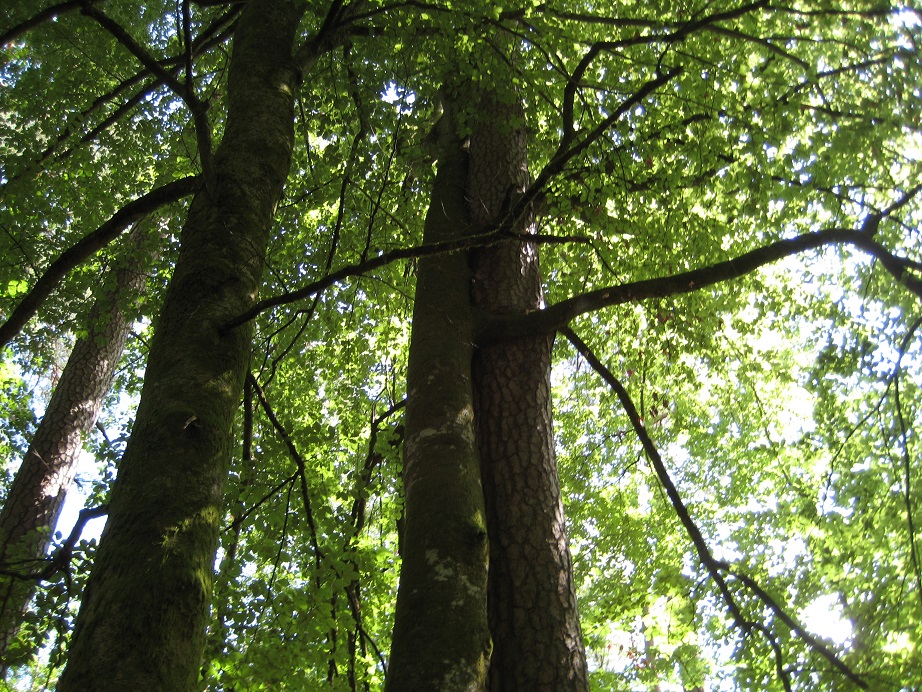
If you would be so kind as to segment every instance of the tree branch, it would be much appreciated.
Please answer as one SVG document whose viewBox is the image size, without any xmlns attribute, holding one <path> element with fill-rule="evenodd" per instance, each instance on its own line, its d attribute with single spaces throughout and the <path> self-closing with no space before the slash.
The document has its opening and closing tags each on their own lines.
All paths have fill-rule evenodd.
<svg viewBox="0 0 922 692">
<path fill-rule="evenodd" d="M 213 175 L 211 130 L 207 115 L 207 104 L 196 97 L 192 83 L 184 84 L 169 71 L 163 68 L 161 64 L 120 25 L 102 11 L 98 9 L 88 2 L 81 11 L 85 15 L 96 21 L 160 80 L 170 88 L 187 106 L 192 114 L 199 152 L 199 158 L 206 184 L 210 181 Z M 188 58 L 191 62 L 191 40 L 187 48 Z"/>
<path fill-rule="evenodd" d="M 369 260 L 346 266 L 299 289 L 260 301 L 247 311 L 234 318 L 221 327 L 221 332 L 225 333 L 248 322 L 271 308 L 292 303 L 314 295 L 347 278 L 362 275 L 397 261 L 462 251 L 477 247 L 481 247 L 509 240 L 517 240 L 524 243 L 550 244 L 577 243 L 591 243 L 591 239 L 580 235 L 560 236 L 538 234 L 506 233 L 494 230 L 484 233 L 453 240 L 407 248 L 401 248 L 384 252 Z"/>
<path fill-rule="evenodd" d="M 27 580 L 49 580 L 56 572 L 65 570 L 69 583 L 69 564 L 75 547 L 81 536 L 86 523 L 92 519 L 108 515 L 109 508 L 108 504 L 85 509 L 79 512 L 77 520 L 68 537 L 51 555 L 45 558 L 28 560 L 28 562 L 35 562 L 46 565 L 41 569 L 25 572 L 9 569 L 9 564 L 3 564 L 0 574 L 16 579 Z"/>
<path fill-rule="evenodd" d="M 810 634 L 798 623 L 752 578 L 733 569 L 729 563 L 715 559 L 674 484 L 656 447 L 652 441 L 629 394 L 621 383 L 580 338 L 568 326 L 559 330 L 615 392 L 637 435 L 680 521 L 691 539 L 700 560 L 717 586 L 735 622 L 748 634 L 754 629 L 760 631 L 768 640 L 775 654 L 776 670 L 787 690 L 789 685 L 783 665 L 782 652 L 773 634 L 763 625 L 749 621 L 744 616 L 721 572 L 726 572 L 738 580 L 745 586 L 800 638 L 813 650 L 819 654 L 856 685 L 867 690 L 867 683 L 838 658 L 836 654 Z"/>
<path fill-rule="evenodd" d="M 192 194 L 198 189 L 201 179 L 197 176 L 190 176 L 167 184 L 155 189 L 124 206 L 102 225 L 66 250 L 50 265 L 13 311 L 9 317 L 0 327 L 0 349 L 6 346 L 21 330 L 31 317 L 35 314 L 42 303 L 66 275 L 70 271 L 112 241 L 130 225 L 160 207 Z"/>
<path fill-rule="evenodd" d="M 67 0 L 40 11 L 28 19 L 15 25 L 0 36 L 0 48 L 14 41 L 28 31 L 47 21 L 51 21 L 68 12 L 80 9 L 93 2 L 98 2 L 102 0 Z M 0 66 L 6 61 L 0 60 Z"/>
<path fill-rule="evenodd" d="M 317 537 L 317 533 L 306 481 L 306 464 L 296 447 L 290 435 L 278 419 L 267 399 L 263 390 L 252 373 L 247 373 L 247 379 L 267 417 L 288 450 L 291 457 L 296 464 L 298 470 L 297 475 L 300 481 L 300 490 L 305 510 L 305 514 L 308 525 L 316 565 L 319 571 L 321 555 Z"/>
<path fill-rule="evenodd" d="M 292 303 L 316 294 L 346 278 L 364 274 L 399 260 L 422 257 L 439 254 L 461 251 L 477 246 L 498 242 L 503 239 L 494 230 L 490 232 L 454 240 L 408 248 L 401 248 L 384 252 L 377 256 L 364 262 L 348 265 L 297 290 L 259 301 L 253 307 L 222 326 L 221 331 L 225 333 L 253 319 L 262 313 L 274 307 Z"/>
<path fill-rule="evenodd" d="M 123 80 L 111 90 L 95 98 L 93 102 L 73 117 L 70 122 L 32 163 L 23 171 L 8 175 L 7 185 L 23 177 L 25 173 L 41 169 L 47 160 L 51 158 L 68 139 L 76 134 L 77 124 L 81 126 L 88 121 L 94 113 L 132 87 L 142 82 L 150 75 L 149 69 L 143 68 L 131 76 Z M 142 88 L 126 99 L 80 138 L 78 144 L 84 144 L 94 140 L 103 132 L 133 109 L 137 104 L 163 84 L 155 77 Z M 232 35 L 234 27 L 233 22 L 242 7 L 238 6 L 232 8 L 219 17 L 201 32 L 193 41 L 193 58 L 214 46 L 224 42 Z M 161 61 L 161 65 L 172 73 L 178 72 L 182 57 L 174 57 Z M 63 160 L 72 154 L 77 145 L 60 153 L 59 160 Z"/>
<path fill-rule="evenodd" d="M 833 228 L 781 240 L 743 254 L 736 258 L 698 269 L 669 276 L 607 287 L 576 296 L 523 316 L 482 315 L 477 337 L 481 345 L 523 337 L 549 333 L 563 328 L 577 316 L 611 306 L 653 298 L 659 298 L 693 292 L 719 283 L 738 278 L 772 262 L 807 251 L 829 245 L 842 244 L 852 245 L 872 256 L 901 284 L 922 299 L 922 280 L 912 272 L 920 272 L 920 263 L 892 254 L 865 232 L 841 228 Z"/>
<path fill-rule="evenodd" d="M 903 496 L 906 512 L 906 519 L 911 561 L 917 588 L 917 593 L 922 605 L 922 570 L 916 546 L 916 533 L 913 513 L 911 463 L 912 458 L 909 447 L 908 427 L 904 416 L 899 385 L 900 375 L 902 371 L 901 362 L 913 334 L 920 324 L 921 320 L 917 319 L 908 332 L 901 345 L 892 380 L 894 387 L 894 406 L 896 410 L 900 431 L 900 441 L 903 472 Z"/>
</svg>

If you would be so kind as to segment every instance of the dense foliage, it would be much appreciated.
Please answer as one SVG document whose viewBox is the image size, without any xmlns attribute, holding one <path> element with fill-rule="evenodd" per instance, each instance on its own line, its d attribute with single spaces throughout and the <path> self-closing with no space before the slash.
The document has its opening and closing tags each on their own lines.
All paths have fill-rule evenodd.
<svg viewBox="0 0 922 692">
<path fill-rule="evenodd" d="M 394 252 L 419 245 L 434 163 L 429 134 L 438 115 L 438 89 L 455 80 L 514 86 L 526 107 L 533 185 L 524 201 L 537 212 L 547 305 L 586 295 L 551 326 L 575 331 L 555 341 L 554 399 L 560 470 L 593 685 L 599 689 L 830 689 L 862 683 L 875 691 L 922 686 L 922 562 L 919 424 L 922 408 L 920 192 L 922 176 L 922 17 L 912 9 L 869 2 L 718 2 L 688 2 L 410 3 L 358 2 L 345 41 L 322 56 L 297 94 L 295 156 L 270 246 L 261 298 L 283 297 L 259 312 L 226 507 L 202 685 L 211 689 L 377 689 L 386 670 L 400 557 L 402 409 L 416 251 Z M 5 320 L 60 255 L 152 188 L 201 172 L 201 127 L 173 84 L 191 85 L 206 109 L 210 139 L 221 139 L 227 63 L 240 4 L 118 1 L 62 3 L 52 14 L 40 0 L 23 0 L 0 7 L 0 315 Z M 74 335 L 86 333 L 85 305 L 120 239 L 73 266 L 3 352 L 0 367 L 0 464 L 8 481 Z M 97 462 L 80 476 L 89 507 L 105 503 L 139 391 L 148 340 L 175 258 L 176 236 L 161 245 L 99 436 L 87 442 Z M 16 685 L 40 687 L 58 673 L 95 541 L 87 540 L 39 594 L 21 635 L 45 646 L 32 665 L 16 670 Z M 186 204 L 178 194 L 154 212 L 178 233 Z M 322 26 L 327 3 L 308 2 L 305 36 Z"/>
</svg>

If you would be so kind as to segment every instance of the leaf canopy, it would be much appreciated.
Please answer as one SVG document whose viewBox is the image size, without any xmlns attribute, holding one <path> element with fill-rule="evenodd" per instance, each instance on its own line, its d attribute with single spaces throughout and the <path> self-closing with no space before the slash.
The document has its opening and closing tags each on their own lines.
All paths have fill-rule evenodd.
<svg viewBox="0 0 922 692">
<path fill-rule="evenodd" d="M 598 689 L 786 689 L 832 689 L 849 679 L 781 614 L 794 618 L 872 689 L 910 689 L 922 683 L 922 562 L 919 428 L 922 378 L 920 323 L 922 112 L 919 12 L 867 2 L 699 2 L 593 3 L 559 0 L 546 3 L 359 3 L 345 42 L 326 53 L 304 77 L 296 108 L 297 144 L 266 267 L 262 298 L 283 296 L 352 265 L 335 283 L 255 315 L 251 391 L 239 415 L 240 452 L 233 461 L 202 685 L 215 689 L 313 689 L 326 680 L 344 689 L 381 686 L 389 648 L 399 558 L 401 416 L 415 276 L 413 256 L 363 269 L 383 253 L 419 246 L 435 160 L 428 140 L 443 89 L 510 87 L 525 104 L 533 185 L 510 213 L 537 212 L 548 305 L 598 290 L 717 265 L 777 241 L 837 229 L 864 232 L 888 254 L 878 256 L 833 242 L 708 287 L 581 312 L 570 324 L 625 388 L 740 610 L 734 618 L 615 393 L 562 337 L 555 344 L 554 388 L 558 454 L 591 673 Z M 220 142 L 236 4 L 193 3 L 184 27 L 181 2 L 87 2 L 146 51 L 146 65 L 104 24 L 66 2 L 53 19 L 39 0 L 25 0 L 0 8 L 0 315 L 5 320 L 57 257 L 131 201 L 170 181 L 202 173 L 201 142 Z M 0 451 L 8 474 L 33 423 L 32 414 L 74 334 L 87 331 L 83 309 L 115 247 L 102 249 L 70 272 L 2 355 Z M 139 387 L 148 336 L 176 257 L 176 237 L 163 242 L 104 424 L 115 446 L 92 439 L 99 472 L 93 498 L 104 500 Z M 26 636 L 55 631 L 53 654 L 19 676 L 53 680 L 91 549 L 86 549 L 69 590 L 62 579 L 37 601 Z M 154 212 L 177 234 L 186 203 L 180 199 Z M 178 84 L 207 106 L 207 133 L 176 90 Z M 318 30 L 328 8 L 309 2 L 303 36 Z"/>
</svg>

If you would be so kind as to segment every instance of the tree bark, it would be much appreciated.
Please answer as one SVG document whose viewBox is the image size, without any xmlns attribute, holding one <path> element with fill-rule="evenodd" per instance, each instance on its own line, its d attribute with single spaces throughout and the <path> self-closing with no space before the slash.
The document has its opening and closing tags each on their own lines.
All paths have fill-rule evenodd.
<svg viewBox="0 0 922 692">
<path fill-rule="evenodd" d="M 473 370 L 478 441 L 490 539 L 489 620 L 494 646 L 489 675 L 490 690 L 588 690 L 588 675 L 578 614 L 555 456 L 550 393 L 551 350 L 553 335 L 539 335 L 478 348 Z M 525 121 L 521 106 L 494 93 L 483 93 L 470 139 L 470 159 L 467 192 L 472 224 L 479 229 L 510 221 L 503 218 L 528 185 Z M 472 293 L 475 307 L 487 313 L 522 315 L 544 307 L 537 248 L 534 244 L 508 241 L 472 251 Z M 512 230 L 521 233 L 535 233 L 534 220 L 531 216 L 518 220 Z"/>
<path fill-rule="evenodd" d="M 95 423 L 115 374 L 130 328 L 127 310 L 131 302 L 143 288 L 146 274 L 138 269 L 148 263 L 139 253 L 148 223 L 140 222 L 132 231 L 124 252 L 113 272 L 114 280 L 111 289 L 97 296 L 87 318 L 87 335 L 77 339 L 22 463 L 15 476 L 0 516 L 0 562 L 5 570 L 20 575 L 0 577 L 0 656 L 3 671 L 32 655 L 34 646 L 15 646 L 15 640 L 36 585 L 36 578 L 22 578 L 42 571 L 54 528 L 60 515 L 67 491 L 73 480 L 84 437 Z"/>
<path fill-rule="evenodd" d="M 292 45 L 304 4 L 290 0 L 251 0 L 241 15 L 234 42 L 228 84 L 228 113 L 224 138 L 214 160 L 213 181 L 194 197 L 182 235 L 180 254 L 153 339 L 138 414 L 113 489 L 108 520 L 76 623 L 68 664 L 60 680 L 59 690 L 191 690 L 196 688 L 212 586 L 213 570 L 234 421 L 248 364 L 251 330 L 246 326 L 223 332 L 220 326 L 253 305 L 259 290 L 271 224 L 289 170 L 293 139 L 293 100 L 300 78 L 292 57 Z"/>
<path fill-rule="evenodd" d="M 386 688 L 395 692 L 472 691 L 484 689 L 490 652 L 490 639 L 486 611 L 487 565 L 487 538 L 483 496 L 475 437 L 471 369 L 473 325 L 469 290 L 470 280 L 467 253 L 457 252 L 421 259 L 419 264 L 408 367 L 408 392 L 404 457 L 405 526 L 394 635 Z M 440 157 L 425 229 L 425 243 L 456 239 L 468 231 L 465 189 L 468 159 L 458 136 L 449 103 L 439 124 Z"/>
</svg>

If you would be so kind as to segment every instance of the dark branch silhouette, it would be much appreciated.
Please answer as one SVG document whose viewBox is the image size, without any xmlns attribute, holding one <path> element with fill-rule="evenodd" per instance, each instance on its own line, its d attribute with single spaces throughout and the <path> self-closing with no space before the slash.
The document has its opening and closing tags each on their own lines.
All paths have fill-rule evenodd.
<svg viewBox="0 0 922 692">
<path fill-rule="evenodd" d="M 0 36 L 0 49 L 32 29 L 44 23 L 55 19 L 65 13 L 82 9 L 86 6 L 102 0 L 68 0 L 68 1 L 56 4 L 40 11 L 31 17 L 10 28 Z M 0 56 L 0 65 L 5 62 Z"/>
<path fill-rule="evenodd" d="M 185 103 L 192 115 L 199 152 L 199 159 L 206 182 L 211 180 L 213 172 L 212 165 L 212 150 L 211 129 L 207 117 L 207 104 L 197 97 L 192 84 L 182 82 L 162 65 L 120 25 L 102 11 L 90 5 L 86 5 L 80 12 L 93 19 L 105 29 L 124 47 L 161 81 L 166 85 Z M 189 74 L 191 78 L 191 42 L 188 46 Z"/>
<path fill-rule="evenodd" d="M 702 268 L 665 277 L 643 280 L 599 289 L 564 300 L 539 311 L 522 316 L 484 315 L 478 337 L 479 343 L 486 344 L 561 330 L 575 317 L 611 306 L 653 298 L 659 298 L 693 292 L 719 283 L 738 278 L 772 262 L 801 253 L 830 245 L 845 244 L 854 246 L 872 256 L 902 285 L 922 299 L 922 280 L 916 274 L 922 271 L 922 263 L 894 255 L 863 231 L 840 228 L 833 228 L 778 241 L 743 254 L 735 258 Z"/>
<path fill-rule="evenodd" d="M 614 390 L 638 437 L 679 519 L 692 541 L 701 562 L 717 586 L 736 624 L 748 635 L 757 630 L 766 637 L 775 654 L 776 670 L 786 690 L 791 687 L 783 666 L 782 652 L 775 636 L 763 624 L 746 619 L 725 579 L 724 572 L 733 577 L 744 585 L 786 625 L 814 651 L 823 657 L 858 687 L 867 690 L 867 683 L 838 658 L 836 654 L 808 632 L 777 603 L 755 580 L 732 567 L 729 563 L 715 559 L 670 476 L 661 456 L 649 435 L 629 394 L 622 384 L 591 350 L 568 326 L 560 331 L 610 387 Z"/>
<path fill-rule="evenodd" d="M 248 322 L 271 308 L 292 303 L 315 295 L 347 278 L 359 276 L 397 261 L 460 251 L 496 243 L 505 240 L 516 239 L 531 243 L 567 243 L 572 242 L 589 243 L 589 239 L 582 236 L 568 236 L 564 237 L 503 233 L 493 230 L 457 240 L 386 251 L 375 257 L 366 261 L 345 266 L 299 289 L 260 301 L 251 308 L 222 326 L 222 332 L 226 332 Z"/>
<path fill-rule="evenodd" d="M 260 385 L 252 373 L 248 373 L 247 380 L 271 424 L 285 445 L 297 467 L 297 476 L 300 482 L 299 487 L 305 509 L 305 515 L 308 525 L 316 565 L 319 571 L 321 557 L 321 553 L 317 537 L 317 532 L 308 491 L 306 477 L 306 463 L 288 432 L 277 418 Z"/>
<path fill-rule="evenodd" d="M 21 565 L 37 563 L 44 566 L 39 569 L 24 571 L 12 569 L 10 564 L 0 565 L 0 574 L 17 579 L 30 580 L 48 580 L 59 571 L 64 570 L 69 583 L 69 567 L 74 549 L 82 534 L 83 529 L 89 520 L 108 515 L 108 505 L 102 505 L 97 507 L 87 508 L 80 511 L 76 522 L 67 539 L 48 557 L 38 560 L 31 559 L 17 564 Z"/>
<path fill-rule="evenodd" d="M 45 271 L 35 284 L 26 294 L 5 322 L 0 327 L 0 349 L 6 346 L 21 330 L 63 278 L 74 268 L 111 242 L 130 225 L 158 208 L 194 193 L 200 185 L 200 177 L 190 176 L 159 187 L 125 205 L 106 222 L 63 252 Z"/>
</svg>

